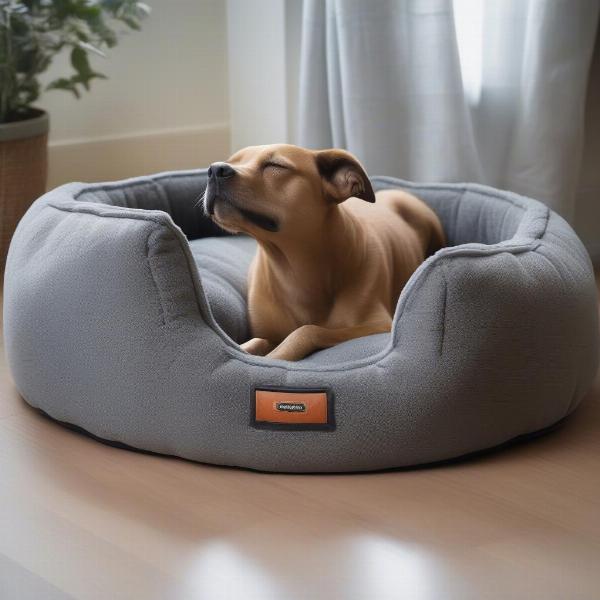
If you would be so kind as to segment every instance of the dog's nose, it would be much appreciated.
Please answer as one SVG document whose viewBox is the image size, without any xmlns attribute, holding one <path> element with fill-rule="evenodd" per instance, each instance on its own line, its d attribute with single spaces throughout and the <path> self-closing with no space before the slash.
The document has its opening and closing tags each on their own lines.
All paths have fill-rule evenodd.
<svg viewBox="0 0 600 600">
<path fill-rule="evenodd" d="M 208 174 L 209 178 L 225 179 L 235 175 L 236 171 L 228 163 L 224 162 L 216 162 L 211 164 L 208 170 Z"/>
</svg>

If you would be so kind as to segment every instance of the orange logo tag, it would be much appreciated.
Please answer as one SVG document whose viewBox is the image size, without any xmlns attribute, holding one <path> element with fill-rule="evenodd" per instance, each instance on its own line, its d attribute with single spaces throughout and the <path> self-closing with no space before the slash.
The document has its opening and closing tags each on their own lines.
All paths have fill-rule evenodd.
<svg viewBox="0 0 600 600">
<path fill-rule="evenodd" d="M 254 425 L 275 428 L 288 425 L 292 427 L 280 427 L 285 429 L 292 428 L 306 429 L 317 428 L 332 428 L 333 419 L 330 396 L 327 390 L 297 389 L 292 390 L 270 389 L 255 389 L 254 402 Z"/>
</svg>

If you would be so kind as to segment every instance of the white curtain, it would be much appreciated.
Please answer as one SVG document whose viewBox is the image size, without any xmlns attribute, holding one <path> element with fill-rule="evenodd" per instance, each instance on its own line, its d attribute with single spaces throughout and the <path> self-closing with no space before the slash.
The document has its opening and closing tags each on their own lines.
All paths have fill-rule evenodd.
<svg viewBox="0 0 600 600">
<path fill-rule="evenodd" d="M 345 147 L 361 159 L 371 174 L 393 175 L 416 181 L 478 181 L 538 198 L 572 220 L 583 145 L 584 109 L 588 73 L 600 10 L 600 0 L 388 0 L 305 0 L 302 26 L 298 142 L 309 147 Z"/>
</svg>

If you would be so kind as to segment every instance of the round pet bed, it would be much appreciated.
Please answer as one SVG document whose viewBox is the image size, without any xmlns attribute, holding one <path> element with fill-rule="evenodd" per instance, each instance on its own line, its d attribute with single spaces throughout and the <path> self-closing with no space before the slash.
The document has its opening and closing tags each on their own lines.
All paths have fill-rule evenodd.
<svg viewBox="0 0 600 600">
<path fill-rule="evenodd" d="M 9 253 L 4 287 L 4 326 L 7 357 L 16 385 L 26 401 L 59 421 L 74 425 L 105 441 L 204 462 L 270 471 L 301 472 L 361 471 L 430 463 L 468 454 L 552 427 L 575 409 L 594 377 L 598 354 L 596 289 L 589 256 L 566 221 L 537 201 L 478 185 L 447 184 L 419 185 L 387 177 L 373 177 L 375 190 L 396 187 L 412 190 L 439 214 L 450 245 L 429 258 L 411 277 L 398 302 L 392 332 L 352 340 L 294 363 L 247 355 L 237 345 L 249 338 L 246 316 L 246 273 L 256 245 L 251 238 L 223 235 L 194 204 L 206 185 L 206 170 L 167 173 L 104 184 L 69 184 L 51 191 L 34 203 L 16 230 Z"/>
</svg>

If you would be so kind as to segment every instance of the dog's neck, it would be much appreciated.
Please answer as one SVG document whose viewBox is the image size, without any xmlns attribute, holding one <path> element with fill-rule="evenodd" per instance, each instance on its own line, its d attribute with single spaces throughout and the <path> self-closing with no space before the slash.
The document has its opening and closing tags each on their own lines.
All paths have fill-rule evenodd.
<svg viewBox="0 0 600 600">
<path fill-rule="evenodd" d="M 266 260 L 270 278 L 282 290 L 301 295 L 306 292 L 308 301 L 314 303 L 315 293 L 324 298 L 334 295 L 364 261 L 366 256 L 366 234 L 358 219 L 340 205 L 333 205 L 326 216 L 311 234 L 310 239 L 287 237 L 283 236 L 266 241 L 257 240 Z M 302 282 L 302 290 L 297 289 L 297 282 Z"/>
</svg>

